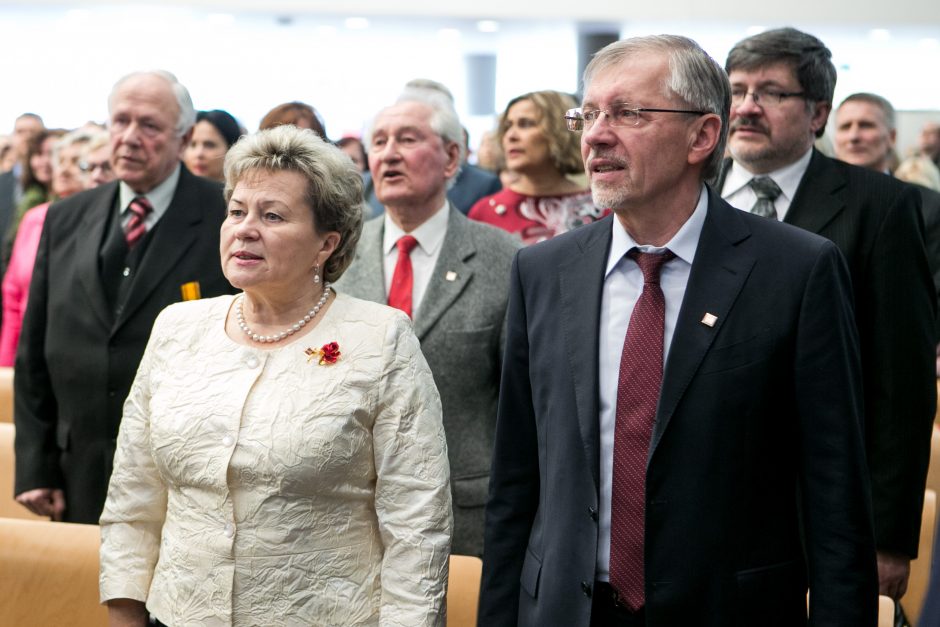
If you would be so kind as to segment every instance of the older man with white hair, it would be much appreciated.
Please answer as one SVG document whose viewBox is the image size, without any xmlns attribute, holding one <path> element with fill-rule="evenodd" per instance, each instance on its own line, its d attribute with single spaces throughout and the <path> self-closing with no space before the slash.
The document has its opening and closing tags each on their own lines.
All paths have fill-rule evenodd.
<svg viewBox="0 0 940 627">
<path fill-rule="evenodd" d="M 104 503 L 123 405 L 158 312 L 175 301 L 222 294 L 232 289 L 221 273 L 218 255 L 220 226 L 225 214 L 221 186 L 190 174 L 180 162 L 181 152 L 189 140 L 196 115 L 187 89 L 166 71 L 132 73 L 117 81 L 110 96 L 111 165 L 118 180 L 72 196 L 50 206 L 39 246 L 16 362 L 15 381 L 16 467 L 15 494 L 18 501 L 36 514 L 70 522 L 97 523 Z"/>
<path fill-rule="evenodd" d="M 370 168 L 377 196 L 386 208 L 385 214 L 365 223 L 355 259 L 339 283 L 339 288 L 355 296 L 401 308 L 414 319 L 415 330 L 441 396 L 451 471 L 454 512 L 453 553 L 482 555 L 483 515 L 493 443 L 511 259 L 519 244 L 503 231 L 468 220 L 446 197 L 461 164 L 461 128 L 452 104 L 444 97 L 424 89 L 406 90 L 396 104 L 382 110 L 376 117 L 368 144 Z"/>
</svg>

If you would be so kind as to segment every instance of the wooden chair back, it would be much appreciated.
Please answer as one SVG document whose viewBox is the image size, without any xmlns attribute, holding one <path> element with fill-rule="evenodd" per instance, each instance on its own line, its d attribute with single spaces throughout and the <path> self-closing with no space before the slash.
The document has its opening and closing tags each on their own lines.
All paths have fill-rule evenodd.
<svg viewBox="0 0 940 627">
<path fill-rule="evenodd" d="M 46 518 L 35 515 L 14 500 L 14 441 L 15 429 L 14 425 L 0 422 L 0 517 L 33 520 L 48 520 Z"/>
<path fill-rule="evenodd" d="M 100 627 L 108 623 L 107 609 L 99 603 L 98 581 L 100 533 L 97 525 L 84 525 L 0 518 L 0 625 L 23 626 L 66 625 L 72 627 Z"/>
<path fill-rule="evenodd" d="M 0 423 L 13 423 L 13 373 L 14 369 L 10 367 L 0 367 Z"/>
</svg>

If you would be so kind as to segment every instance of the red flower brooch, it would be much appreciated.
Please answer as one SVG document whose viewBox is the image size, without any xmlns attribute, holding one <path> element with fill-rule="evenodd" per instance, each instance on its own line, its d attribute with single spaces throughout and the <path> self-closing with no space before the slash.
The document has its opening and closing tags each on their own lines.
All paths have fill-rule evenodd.
<svg viewBox="0 0 940 627">
<path fill-rule="evenodd" d="M 319 365 L 331 365 L 337 362 L 341 355 L 339 344 L 334 341 L 323 345 L 320 349 L 306 348 L 305 353 L 308 357 L 308 362 L 317 357 Z"/>
</svg>

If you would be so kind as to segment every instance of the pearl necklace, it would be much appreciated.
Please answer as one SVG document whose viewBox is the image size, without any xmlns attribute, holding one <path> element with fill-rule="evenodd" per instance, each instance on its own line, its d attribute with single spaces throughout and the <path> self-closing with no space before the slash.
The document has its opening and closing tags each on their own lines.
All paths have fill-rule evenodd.
<svg viewBox="0 0 940 627">
<path fill-rule="evenodd" d="M 235 313 L 238 326 L 252 341 L 260 343 L 275 343 L 283 340 L 299 331 L 316 316 L 329 297 L 331 286 L 330 282 L 325 282 L 323 292 L 317 304 L 301 319 L 286 330 L 276 334 L 268 336 L 260 335 L 254 332 L 245 322 L 243 312 L 244 294 L 238 295 L 238 306 Z"/>
</svg>

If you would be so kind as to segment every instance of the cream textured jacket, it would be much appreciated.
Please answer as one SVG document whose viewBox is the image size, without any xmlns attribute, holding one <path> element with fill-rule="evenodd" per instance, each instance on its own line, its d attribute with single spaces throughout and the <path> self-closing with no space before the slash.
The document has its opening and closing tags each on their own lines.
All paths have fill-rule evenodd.
<svg viewBox="0 0 940 627">
<path fill-rule="evenodd" d="M 101 520 L 101 600 L 127 598 L 145 601 L 149 611 L 167 625 L 306 625 L 329 626 L 371 625 L 412 627 L 443 625 L 452 521 L 448 463 L 438 393 L 407 316 L 395 310 L 339 294 L 314 330 L 297 340 L 268 350 L 235 344 L 223 331 L 232 296 L 172 305 L 159 315 L 125 408 L 107 501 Z M 342 354 L 334 365 L 321 365 L 304 352 L 336 341 Z"/>
</svg>

